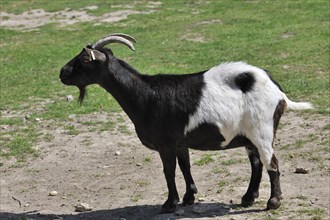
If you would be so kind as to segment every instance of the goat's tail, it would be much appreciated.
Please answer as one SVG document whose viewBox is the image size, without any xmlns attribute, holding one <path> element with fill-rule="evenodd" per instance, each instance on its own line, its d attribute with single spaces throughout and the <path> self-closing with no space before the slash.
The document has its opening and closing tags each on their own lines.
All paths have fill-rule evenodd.
<svg viewBox="0 0 330 220">
<path fill-rule="evenodd" d="M 289 109 L 296 110 L 313 109 L 313 105 L 311 103 L 307 102 L 296 102 L 292 101 L 287 97 L 285 93 L 282 92 L 282 96 L 285 101 L 287 104 L 287 108 Z"/>
</svg>

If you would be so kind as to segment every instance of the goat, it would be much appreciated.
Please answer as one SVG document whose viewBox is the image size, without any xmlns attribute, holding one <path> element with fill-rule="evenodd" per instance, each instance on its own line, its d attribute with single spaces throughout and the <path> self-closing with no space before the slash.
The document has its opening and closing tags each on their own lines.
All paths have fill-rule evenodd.
<svg viewBox="0 0 330 220">
<path fill-rule="evenodd" d="M 122 43 L 134 51 L 133 43 L 137 43 L 134 38 L 125 34 L 113 34 L 99 40 L 95 44 L 87 46 L 61 69 L 60 78 L 63 84 L 77 86 L 80 92 L 79 99 L 81 103 L 85 96 L 85 87 L 91 84 L 98 84 L 111 94 L 117 101 L 133 123 L 137 134 L 142 144 L 151 149 L 159 152 L 168 188 L 168 198 L 162 206 L 162 213 L 174 212 L 179 199 L 175 181 L 176 158 L 183 174 L 186 185 L 186 190 L 183 200 L 183 205 L 190 205 L 194 203 L 197 190 L 190 171 L 190 162 L 188 148 L 203 150 L 222 150 L 239 147 L 245 147 L 251 164 L 252 173 L 247 191 L 242 198 L 241 205 L 245 207 L 252 205 L 258 196 L 263 166 L 267 169 L 270 178 L 271 188 L 271 196 L 267 203 L 267 209 L 276 209 L 280 206 L 281 194 L 279 164 L 272 147 L 277 127 L 285 108 L 300 110 L 313 108 L 310 103 L 290 101 L 278 84 L 271 78 L 265 70 L 247 64 L 243 62 L 230 62 L 221 64 L 208 70 L 192 74 L 174 75 L 161 74 L 152 76 L 141 74 L 127 63 L 115 57 L 112 51 L 103 46 L 112 43 Z"/>
</svg>

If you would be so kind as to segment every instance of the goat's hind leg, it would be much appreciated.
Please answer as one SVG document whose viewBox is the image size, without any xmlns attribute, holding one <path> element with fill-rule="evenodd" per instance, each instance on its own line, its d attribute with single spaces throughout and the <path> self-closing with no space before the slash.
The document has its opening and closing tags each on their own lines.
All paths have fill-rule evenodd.
<svg viewBox="0 0 330 220">
<path fill-rule="evenodd" d="M 195 199 L 194 194 L 198 193 L 197 192 L 197 188 L 196 187 L 190 171 L 190 165 L 189 152 L 188 148 L 186 148 L 182 147 L 177 150 L 177 155 L 179 166 L 183 174 L 185 180 L 186 186 L 186 192 L 183 199 L 183 205 L 190 205 L 194 204 Z"/>
<path fill-rule="evenodd" d="M 280 205 L 280 201 L 282 198 L 282 194 L 280 186 L 280 175 L 278 161 L 274 153 L 271 160 L 271 164 L 270 167 L 272 168 L 267 170 L 270 178 L 271 188 L 271 196 L 267 204 L 267 209 L 277 209 Z"/>
<path fill-rule="evenodd" d="M 256 144 L 260 157 L 261 160 L 263 164 L 266 168 L 269 175 L 271 187 L 271 195 L 269 200 L 268 201 L 267 205 L 267 209 L 277 209 L 280 205 L 280 201 L 282 198 L 281 194 L 280 181 L 280 175 L 278 162 L 275 156 L 274 152 L 272 148 L 272 141 L 264 141 L 263 145 L 259 144 L 261 145 Z"/>
<path fill-rule="evenodd" d="M 280 176 L 278 160 L 273 153 L 271 159 L 269 166 L 267 168 L 268 173 L 270 178 L 271 186 L 271 196 L 267 204 L 267 209 L 277 209 L 280 205 L 280 201 L 282 198 L 282 194 L 280 186 Z M 283 113 L 286 106 L 286 102 L 284 100 L 280 100 L 276 107 L 276 108 L 273 115 L 273 137 L 272 144 L 273 144 L 277 128 L 281 117 Z"/>
<path fill-rule="evenodd" d="M 252 170 L 250 182 L 247 191 L 243 197 L 242 198 L 241 204 L 243 207 L 247 207 L 252 205 L 254 203 L 255 199 L 259 197 L 259 189 L 262 176 L 263 165 L 260 160 L 259 154 L 255 146 L 252 145 L 251 147 L 246 147 L 251 166 L 251 170 Z"/>
</svg>

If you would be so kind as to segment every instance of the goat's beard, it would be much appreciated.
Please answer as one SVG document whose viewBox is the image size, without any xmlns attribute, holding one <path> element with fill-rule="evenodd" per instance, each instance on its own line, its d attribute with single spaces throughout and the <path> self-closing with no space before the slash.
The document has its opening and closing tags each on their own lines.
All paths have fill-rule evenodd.
<svg viewBox="0 0 330 220">
<path fill-rule="evenodd" d="M 79 98 L 78 99 L 80 104 L 82 104 L 83 101 L 85 97 L 86 93 L 86 87 L 84 86 L 78 87 L 79 89 L 80 95 L 79 93 Z"/>
</svg>

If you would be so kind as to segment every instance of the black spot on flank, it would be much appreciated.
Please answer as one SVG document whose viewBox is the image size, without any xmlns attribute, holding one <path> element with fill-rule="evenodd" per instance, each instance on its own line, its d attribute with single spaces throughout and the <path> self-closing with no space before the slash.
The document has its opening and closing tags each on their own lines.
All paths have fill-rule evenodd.
<svg viewBox="0 0 330 220">
<path fill-rule="evenodd" d="M 255 79 L 252 73 L 246 72 L 245 72 L 236 76 L 234 80 L 237 87 L 244 93 L 251 91 L 255 83 Z"/>
</svg>

